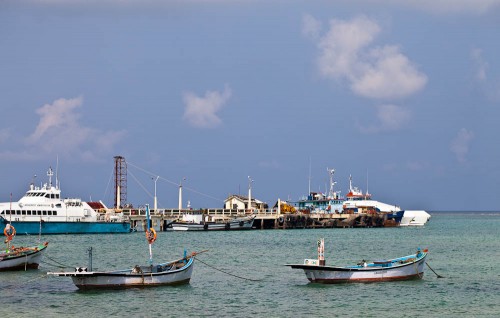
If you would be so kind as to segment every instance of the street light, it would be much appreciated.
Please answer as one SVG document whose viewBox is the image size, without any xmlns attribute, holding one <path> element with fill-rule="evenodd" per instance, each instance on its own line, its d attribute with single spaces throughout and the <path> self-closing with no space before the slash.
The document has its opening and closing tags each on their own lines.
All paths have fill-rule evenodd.
<svg viewBox="0 0 500 318">
<path fill-rule="evenodd" d="M 183 177 L 183 179 L 181 179 L 179 186 L 179 200 L 178 205 L 179 213 L 182 209 L 182 181 L 185 181 L 186 179 L 186 177 Z"/>
<path fill-rule="evenodd" d="M 157 182 L 159 178 L 159 176 L 156 176 L 156 178 L 154 177 L 151 178 L 154 180 L 154 210 L 156 214 L 157 206 Z"/>
<path fill-rule="evenodd" d="M 252 209 L 251 202 L 251 185 L 253 181 L 249 175 L 248 177 L 249 184 L 248 187 L 248 208 L 251 212 Z"/>
</svg>

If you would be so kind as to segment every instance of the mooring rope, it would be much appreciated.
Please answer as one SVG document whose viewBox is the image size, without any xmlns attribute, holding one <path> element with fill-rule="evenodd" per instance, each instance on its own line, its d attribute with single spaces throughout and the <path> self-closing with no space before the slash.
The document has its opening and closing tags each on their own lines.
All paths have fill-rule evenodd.
<svg viewBox="0 0 500 318">
<path fill-rule="evenodd" d="M 253 279 L 244 277 L 229 273 L 225 271 L 219 269 L 215 267 L 210 265 L 203 261 L 198 258 L 195 259 L 200 262 L 208 267 L 209 267 L 223 273 L 228 275 L 231 276 L 241 279 L 251 281 L 256 281 L 254 282 L 261 281 L 263 280 L 261 279 Z"/>
<path fill-rule="evenodd" d="M 55 267 L 64 268 L 72 268 L 76 266 L 69 266 L 61 263 L 45 255 L 44 254 L 44 258 L 47 259 L 48 259 L 57 264 L 57 265 L 52 264 L 48 262 L 42 260 L 41 262 Z"/>
<path fill-rule="evenodd" d="M 437 277 L 438 278 L 444 278 L 444 276 L 442 276 L 436 273 L 430 266 L 426 261 L 425 263 Z"/>
</svg>

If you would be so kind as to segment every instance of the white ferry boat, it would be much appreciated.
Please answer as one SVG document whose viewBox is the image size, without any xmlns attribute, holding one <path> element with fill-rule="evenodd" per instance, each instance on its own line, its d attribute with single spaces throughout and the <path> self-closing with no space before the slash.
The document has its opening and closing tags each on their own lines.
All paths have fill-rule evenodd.
<svg viewBox="0 0 500 318">
<path fill-rule="evenodd" d="M 47 175 L 50 181 L 37 188 L 32 182 L 29 189 L 23 197 L 18 202 L 12 202 L 0 203 L 0 222 L 5 224 L 9 223 L 15 227 L 18 234 L 70 234 L 79 233 L 83 234 L 98 233 L 126 233 L 130 232 L 130 223 L 124 219 L 121 213 L 116 213 L 108 210 L 102 202 L 85 202 L 79 199 L 62 198 L 60 189 L 56 177 L 56 186 L 52 184 L 53 169 L 49 168 Z"/>
<path fill-rule="evenodd" d="M 372 200 L 371 195 L 367 191 L 365 194 L 357 187 L 353 187 L 352 182 L 352 177 L 350 176 L 349 192 L 346 196 L 346 199 L 343 203 L 343 213 L 366 213 L 370 214 L 383 213 L 387 214 L 388 219 L 393 219 L 400 226 L 423 226 L 430 219 L 430 215 L 426 212 L 422 210 L 419 211 L 403 210 L 400 206 L 388 204 L 378 201 Z"/>
</svg>

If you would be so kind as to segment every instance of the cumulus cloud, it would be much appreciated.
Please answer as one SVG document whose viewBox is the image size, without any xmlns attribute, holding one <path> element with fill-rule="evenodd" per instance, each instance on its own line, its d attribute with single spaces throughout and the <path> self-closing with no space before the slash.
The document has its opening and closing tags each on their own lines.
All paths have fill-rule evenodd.
<svg viewBox="0 0 500 318">
<path fill-rule="evenodd" d="M 467 161 L 466 157 L 469 151 L 470 144 L 474 137 L 474 133 L 464 128 L 462 128 L 457 134 L 450 144 L 450 149 L 455 155 L 459 163 L 464 163 Z"/>
<path fill-rule="evenodd" d="M 15 136 L 11 139 L 22 140 L 22 142 L 11 142 L 7 146 L 8 149 L 0 153 L 0 158 L 15 160 L 33 160 L 43 155 L 54 155 L 69 156 L 86 160 L 98 161 L 103 160 L 103 155 L 107 155 L 112 152 L 115 144 L 119 142 L 126 132 L 122 131 L 104 131 L 90 127 L 85 126 L 80 123 L 80 115 L 77 111 L 83 104 L 83 96 L 73 98 L 61 98 L 56 100 L 50 104 L 46 104 L 37 109 L 36 113 L 40 116 L 39 121 L 33 132 L 29 136 L 23 137 Z M 22 149 L 12 149 L 17 147 L 22 147 Z"/>
<path fill-rule="evenodd" d="M 378 122 L 365 126 L 360 126 L 359 128 L 361 132 L 368 133 L 376 133 L 394 131 L 401 129 L 411 118 L 411 112 L 403 107 L 391 104 L 377 106 L 377 116 Z"/>
<path fill-rule="evenodd" d="M 350 20 L 342 20 L 334 19 L 330 21 L 330 27 L 324 36 L 311 37 L 315 42 L 319 50 L 319 56 L 317 60 L 317 65 L 320 73 L 326 78 L 347 81 L 355 94 L 368 98 L 381 99 L 391 99 L 407 97 L 419 91 L 426 85 L 427 79 L 426 75 L 418 71 L 417 67 L 402 53 L 400 47 L 396 45 L 376 46 L 371 46 L 381 30 L 380 26 L 374 21 L 364 16 L 360 16 Z M 312 31 L 305 31 L 313 29 L 310 25 L 319 24 L 312 22 L 315 18 L 308 16 L 303 22 L 303 34 L 315 35 Z"/>
<path fill-rule="evenodd" d="M 231 96 L 232 92 L 228 85 L 226 85 L 223 92 L 213 91 L 207 91 L 204 97 L 198 97 L 192 92 L 188 92 L 184 93 L 183 100 L 185 105 L 185 109 L 183 118 L 191 125 L 198 128 L 213 128 L 221 124 L 222 121 L 217 114 L 227 102 Z"/>
</svg>

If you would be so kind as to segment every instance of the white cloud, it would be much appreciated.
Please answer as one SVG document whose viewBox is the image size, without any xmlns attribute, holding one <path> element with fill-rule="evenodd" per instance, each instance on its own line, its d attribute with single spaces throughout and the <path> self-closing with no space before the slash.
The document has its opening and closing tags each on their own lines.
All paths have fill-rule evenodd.
<svg viewBox="0 0 500 318">
<path fill-rule="evenodd" d="M 457 134 L 455 138 L 452 141 L 450 145 L 450 149 L 456 156 L 458 162 L 463 163 L 467 161 L 466 157 L 469 151 L 470 144 L 474 137 L 474 133 L 464 128 L 462 128 Z"/>
<path fill-rule="evenodd" d="M 28 137 L 28 142 L 33 143 L 37 142 L 45 135 L 51 132 L 52 129 L 65 129 L 77 126 L 78 114 L 74 112 L 74 109 L 81 106 L 83 102 L 83 96 L 71 99 L 67 99 L 61 98 L 53 102 L 53 104 L 46 104 L 44 105 L 36 111 L 41 117 L 38 125 L 32 135 Z"/>
<path fill-rule="evenodd" d="M 360 131 L 366 133 L 376 133 L 394 131 L 401 129 L 404 125 L 408 123 L 411 117 L 411 113 L 410 111 L 399 106 L 390 104 L 383 105 L 377 106 L 377 116 L 378 122 L 371 124 L 367 126 L 359 126 Z"/>
<path fill-rule="evenodd" d="M 302 34 L 307 37 L 316 40 L 319 36 L 322 27 L 321 22 L 310 15 L 306 14 L 303 18 L 302 29 Z"/>
<path fill-rule="evenodd" d="M 320 73 L 327 78 L 339 80 L 346 80 L 350 85 L 352 91 L 360 96 L 378 99 L 389 99 L 402 98 L 414 94 L 423 88 L 427 81 L 426 75 L 418 71 L 415 65 L 401 52 L 398 46 L 390 45 L 375 47 L 369 47 L 381 31 L 380 26 L 374 21 L 366 17 L 362 16 L 348 21 L 344 20 L 330 20 L 330 28 L 326 34 L 318 39 L 316 43 L 320 52 L 317 62 Z"/>
<path fill-rule="evenodd" d="M 51 104 L 46 104 L 37 109 L 36 112 L 40 117 L 38 124 L 32 134 L 26 137 L 13 136 L 16 140 L 20 139 L 24 142 L 10 142 L 5 146 L 6 150 L 0 153 L 0 158 L 12 160 L 33 160 L 44 155 L 52 155 L 69 156 L 73 158 L 78 158 L 82 160 L 104 160 L 103 156 L 112 153 L 114 145 L 119 142 L 126 132 L 122 131 L 103 131 L 94 128 L 83 126 L 79 121 L 80 115 L 76 110 L 83 105 L 83 96 L 70 99 L 62 98 L 56 100 Z"/>
<path fill-rule="evenodd" d="M 477 48 L 471 51 L 471 57 L 475 66 L 476 70 L 476 79 L 480 81 L 484 81 L 488 79 L 487 78 L 486 71 L 488 67 L 488 63 L 484 61 L 483 57 L 482 56 L 482 50 Z"/>
<path fill-rule="evenodd" d="M 227 102 L 231 96 L 232 93 L 228 85 L 226 85 L 223 92 L 211 91 L 207 91 L 204 97 L 199 97 L 191 92 L 185 92 L 183 98 L 185 105 L 185 110 L 183 118 L 191 124 L 192 126 L 200 128 L 213 128 L 221 124 L 221 120 L 217 115 L 217 114 Z"/>
</svg>

